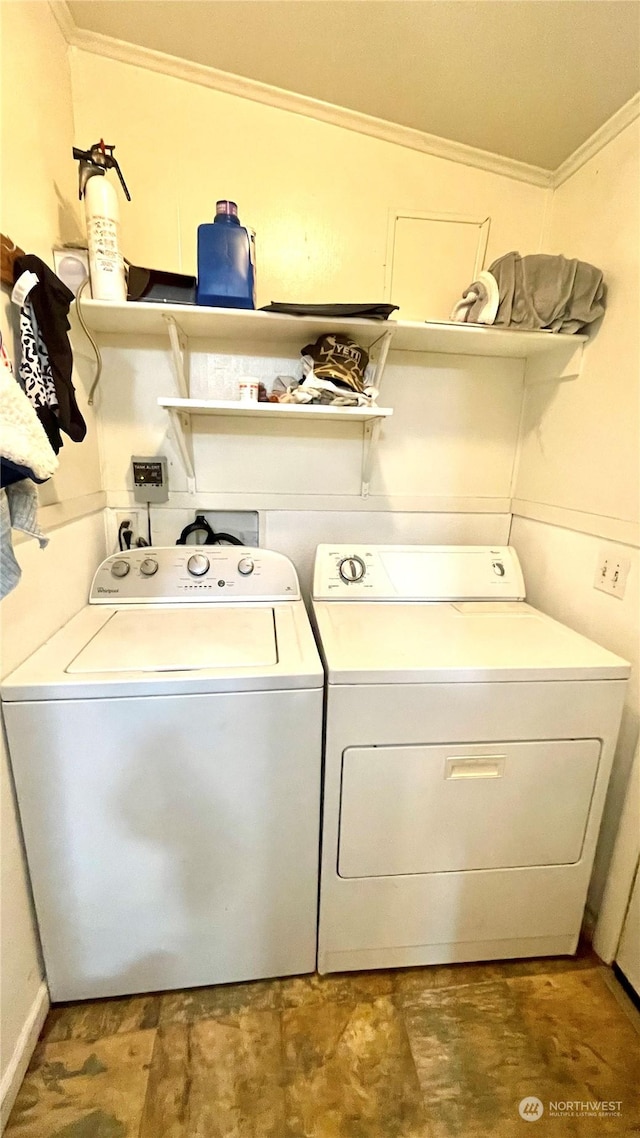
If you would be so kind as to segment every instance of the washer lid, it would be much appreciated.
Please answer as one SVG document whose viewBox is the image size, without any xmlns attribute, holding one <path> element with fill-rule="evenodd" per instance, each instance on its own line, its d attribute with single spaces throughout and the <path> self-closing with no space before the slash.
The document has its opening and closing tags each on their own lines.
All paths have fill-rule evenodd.
<svg viewBox="0 0 640 1138">
<path fill-rule="evenodd" d="M 6 701 L 196 695 L 322 688 L 325 677 L 303 601 L 278 603 L 222 604 L 125 605 L 121 606 L 87 605 L 1 683 L 2 700 Z"/>
<path fill-rule="evenodd" d="M 628 678 L 631 666 L 618 657 L 522 602 L 418 603 L 314 602 L 314 611 L 331 684 L 472 682 Z"/>
<path fill-rule="evenodd" d="M 127 609 L 114 612 L 98 632 L 70 663 L 65 670 L 70 674 L 81 673 L 190 671 L 202 669 L 256 667 L 276 664 L 278 658 L 273 609 L 247 607 L 189 610 L 184 609 L 160 610 L 149 607 L 141 609 Z"/>
</svg>

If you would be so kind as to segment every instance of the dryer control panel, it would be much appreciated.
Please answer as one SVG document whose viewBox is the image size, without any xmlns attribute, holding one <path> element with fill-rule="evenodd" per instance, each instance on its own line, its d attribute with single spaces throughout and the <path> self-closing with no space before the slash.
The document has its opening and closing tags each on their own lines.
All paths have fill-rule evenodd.
<svg viewBox="0 0 640 1138">
<path fill-rule="evenodd" d="M 406 601 L 521 600 L 525 597 L 524 581 L 516 552 L 512 547 L 496 546 L 428 546 L 350 545 L 318 545 L 315 562 L 313 596 L 317 600 L 402 600 Z"/>
<path fill-rule="evenodd" d="M 283 555 L 266 549 L 216 545 L 149 547 L 121 552 L 106 559 L 99 567 L 94 577 L 90 595 L 90 604 L 211 602 L 295 600 L 301 599 L 295 566 Z"/>
</svg>

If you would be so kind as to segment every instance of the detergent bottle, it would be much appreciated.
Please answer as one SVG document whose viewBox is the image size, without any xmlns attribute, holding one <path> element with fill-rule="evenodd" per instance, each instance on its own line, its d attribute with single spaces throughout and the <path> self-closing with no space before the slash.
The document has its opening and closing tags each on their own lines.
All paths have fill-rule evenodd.
<svg viewBox="0 0 640 1138">
<path fill-rule="evenodd" d="M 228 200 L 218 200 L 216 204 L 216 213 L 213 223 L 201 224 L 198 228 L 198 265 L 197 304 L 215 307 L 255 309 L 255 235 L 253 231 L 240 225 L 236 203 Z"/>
</svg>

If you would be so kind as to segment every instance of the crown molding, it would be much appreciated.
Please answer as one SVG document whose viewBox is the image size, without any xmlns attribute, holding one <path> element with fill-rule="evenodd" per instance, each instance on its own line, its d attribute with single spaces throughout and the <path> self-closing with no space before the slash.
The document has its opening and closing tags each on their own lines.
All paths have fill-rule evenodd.
<svg viewBox="0 0 640 1138">
<path fill-rule="evenodd" d="M 78 29 L 68 7 L 66 0 L 49 0 L 49 6 L 57 22 L 61 32 L 66 41 L 71 45 Z"/>
<path fill-rule="evenodd" d="M 320 121 L 439 158 L 465 165 L 536 186 L 557 189 L 640 115 L 640 93 L 636 94 L 579 147 L 554 171 L 549 170 L 316 99 L 241 76 L 79 28 L 75 23 L 65 0 L 49 0 L 50 7 L 65 39 L 72 47 L 121 62 Z"/>
<path fill-rule="evenodd" d="M 561 164 L 553 173 L 551 182 L 553 189 L 557 189 L 609 143 L 628 126 L 634 122 L 640 114 L 640 92 L 633 96 Z"/>
<path fill-rule="evenodd" d="M 547 189 L 551 184 L 551 171 L 408 127 L 240 76 L 79 28 L 74 22 L 65 0 L 48 0 L 65 39 L 72 47 L 245 99 L 304 116 L 442 159 L 455 162 Z"/>
</svg>

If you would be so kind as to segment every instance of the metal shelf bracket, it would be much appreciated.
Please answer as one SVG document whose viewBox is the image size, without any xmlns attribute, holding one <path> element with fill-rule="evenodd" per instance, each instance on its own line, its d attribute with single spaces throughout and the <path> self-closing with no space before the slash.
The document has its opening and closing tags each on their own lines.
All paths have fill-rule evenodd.
<svg viewBox="0 0 640 1138">
<path fill-rule="evenodd" d="M 190 416 L 172 408 L 167 408 L 174 437 L 187 479 L 187 488 L 189 492 L 195 492 L 195 473 L 192 448 L 192 437 Z"/>
<path fill-rule="evenodd" d="M 173 316 L 168 314 L 163 314 L 163 318 L 167 326 L 174 373 L 176 380 L 179 396 L 186 399 L 190 396 L 189 387 L 188 366 L 189 362 L 188 349 L 188 340 Z"/>
<path fill-rule="evenodd" d="M 581 371 L 585 344 L 583 340 L 573 343 L 563 340 L 553 346 L 552 350 L 543 354 L 534 355 L 527 358 L 525 368 L 525 384 L 530 385 L 548 382 L 558 382 L 578 379 Z"/>
<path fill-rule="evenodd" d="M 370 351 L 379 346 L 376 363 L 375 362 L 374 386 L 380 391 L 383 376 L 388 354 L 394 334 L 394 329 L 386 329 L 382 336 L 371 345 Z"/>
<path fill-rule="evenodd" d="M 365 422 L 363 432 L 363 445 L 362 460 L 361 483 L 361 497 L 366 500 L 369 495 L 369 487 L 371 476 L 371 472 L 374 454 L 378 442 L 382 419 L 376 419 Z"/>
</svg>

